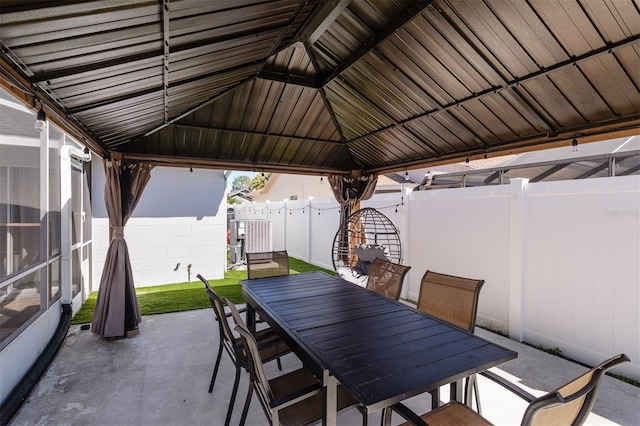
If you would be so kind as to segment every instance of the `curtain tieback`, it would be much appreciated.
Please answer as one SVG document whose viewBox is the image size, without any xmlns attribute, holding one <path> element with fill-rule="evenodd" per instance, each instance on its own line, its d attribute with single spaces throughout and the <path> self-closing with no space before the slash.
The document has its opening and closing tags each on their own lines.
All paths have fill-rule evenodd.
<svg viewBox="0 0 640 426">
<path fill-rule="evenodd" d="M 124 227 L 120 226 L 113 226 L 112 229 L 112 240 L 124 240 Z"/>
</svg>

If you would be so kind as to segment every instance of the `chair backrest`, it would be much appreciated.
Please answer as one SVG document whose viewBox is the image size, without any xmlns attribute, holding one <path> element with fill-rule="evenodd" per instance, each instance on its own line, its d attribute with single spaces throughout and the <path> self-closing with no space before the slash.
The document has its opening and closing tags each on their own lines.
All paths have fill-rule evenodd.
<svg viewBox="0 0 640 426">
<path fill-rule="evenodd" d="M 224 296 L 223 301 L 225 304 L 229 309 L 232 317 L 236 325 L 240 325 L 248 330 L 248 327 L 245 322 L 240 313 L 240 312 L 236 306 L 236 305 L 231 302 L 225 297 Z"/>
<path fill-rule="evenodd" d="M 554 391 L 532 401 L 525 411 L 522 422 L 524 426 L 537 425 L 579 425 L 584 423 L 594 404 L 599 384 L 607 371 L 617 365 L 630 360 L 625 354 L 620 354 L 605 361 L 577 378 Z"/>
<path fill-rule="evenodd" d="M 372 262 L 369 272 L 366 288 L 390 299 L 398 300 L 400 295 L 404 278 L 411 267 L 388 261 L 378 258 Z"/>
<path fill-rule="evenodd" d="M 254 253 L 246 253 L 247 273 L 248 279 L 287 275 L 289 274 L 289 258 L 286 250 L 280 250 L 282 251 L 277 251 Z"/>
<path fill-rule="evenodd" d="M 235 316 L 232 308 L 232 315 L 236 324 L 235 329 L 240 335 L 245 346 L 245 350 L 247 355 L 251 379 L 254 381 L 256 392 L 267 417 L 271 420 L 271 413 L 269 408 L 274 398 L 269 382 L 264 370 L 259 348 L 258 344 L 255 338 L 249 330 L 246 324 L 237 311 Z"/>
<path fill-rule="evenodd" d="M 210 301 L 213 310 L 216 316 L 220 331 L 220 337 L 228 348 L 230 350 L 235 354 L 236 353 L 235 346 L 235 339 L 226 317 L 226 314 L 224 309 L 225 303 L 215 292 L 210 286 L 207 280 L 202 275 L 198 274 L 197 276 L 205 285 L 205 291 Z"/>
<path fill-rule="evenodd" d="M 480 290 L 484 284 L 484 280 L 472 279 L 442 274 L 427 270 L 422 279 L 417 308 L 428 314 L 471 332 L 474 332 Z"/>
<path fill-rule="evenodd" d="M 201 280 L 204 284 L 205 288 L 205 290 L 207 289 L 211 289 L 210 285 L 207 279 L 204 278 L 201 274 L 197 274 L 197 278 Z"/>
</svg>

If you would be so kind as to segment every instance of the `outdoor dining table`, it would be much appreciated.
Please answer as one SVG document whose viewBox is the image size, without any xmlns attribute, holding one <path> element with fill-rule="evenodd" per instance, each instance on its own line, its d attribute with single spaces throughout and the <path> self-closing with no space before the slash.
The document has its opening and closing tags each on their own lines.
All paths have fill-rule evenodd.
<svg viewBox="0 0 640 426">
<path fill-rule="evenodd" d="M 295 353 L 323 384 L 324 412 L 323 424 L 336 425 L 337 387 L 339 383 L 353 395 L 365 410 L 365 421 L 369 413 L 379 410 L 410 397 L 437 389 L 442 385 L 452 384 L 452 399 L 461 400 L 462 394 L 460 382 L 466 377 L 517 357 L 517 353 L 425 314 L 401 302 L 391 300 L 357 285 L 321 272 L 305 273 L 240 281 L 247 304 L 247 324 L 254 329 L 256 313 L 281 335 Z"/>
</svg>

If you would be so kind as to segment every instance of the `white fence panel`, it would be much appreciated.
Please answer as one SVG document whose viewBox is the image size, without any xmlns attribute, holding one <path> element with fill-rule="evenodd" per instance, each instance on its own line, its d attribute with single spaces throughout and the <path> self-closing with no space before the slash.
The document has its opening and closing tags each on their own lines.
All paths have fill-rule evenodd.
<svg viewBox="0 0 640 426">
<path fill-rule="evenodd" d="M 263 203 L 256 203 L 254 204 L 243 204 L 239 206 L 234 206 L 235 214 L 235 219 L 257 219 L 256 214 L 261 212 L 264 207 Z"/>
<path fill-rule="evenodd" d="M 550 348 L 559 347 L 566 356 L 591 364 L 616 353 L 623 352 L 630 357 L 637 378 L 640 355 L 640 318 L 638 312 L 640 297 L 640 225 L 639 221 L 640 191 L 640 178 L 633 176 L 613 178 L 529 184 L 526 193 L 526 223 L 523 292 L 524 340 Z"/>
<path fill-rule="evenodd" d="M 415 192 L 409 193 L 408 246 L 409 255 L 406 264 L 412 266 L 405 283 L 408 290 L 408 299 L 417 301 L 422 277 L 428 269 L 440 273 L 486 280 L 481 292 L 478 310 L 478 322 L 505 331 L 508 326 L 509 231 L 508 226 L 509 204 L 508 200 L 509 185 L 490 187 L 468 188 Z"/>
<path fill-rule="evenodd" d="M 331 270 L 333 270 L 332 256 L 333 246 L 333 241 L 340 225 L 340 206 L 335 200 L 325 199 L 320 200 L 312 200 L 310 203 L 311 208 L 310 225 L 310 258 L 309 263 Z"/>
<path fill-rule="evenodd" d="M 273 246 L 274 250 L 286 250 L 286 210 L 283 202 L 269 202 L 267 210 L 268 218 L 273 222 Z"/>
<path fill-rule="evenodd" d="M 286 248 L 290 256 L 307 261 L 309 260 L 309 231 L 310 233 L 309 220 L 310 212 L 309 210 L 308 201 L 290 201 L 285 203 L 286 208 L 284 213 L 286 224 Z"/>
</svg>

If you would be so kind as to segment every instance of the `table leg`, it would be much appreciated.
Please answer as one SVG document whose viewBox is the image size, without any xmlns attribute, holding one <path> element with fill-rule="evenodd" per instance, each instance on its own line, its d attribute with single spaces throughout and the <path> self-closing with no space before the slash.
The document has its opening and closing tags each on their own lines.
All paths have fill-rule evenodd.
<svg viewBox="0 0 640 426">
<path fill-rule="evenodd" d="M 255 333 L 256 329 L 256 315 L 255 310 L 251 305 L 247 304 L 246 315 L 246 323 L 249 330 L 253 333 Z"/>
<path fill-rule="evenodd" d="M 462 379 L 451 383 L 450 386 L 450 399 L 451 401 L 455 401 L 463 403 L 464 402 L 463 393 L 463 381 Z"/>
<path fill-rule="evenodd" d="M 322 422 L 323 426 L 335 426 L 337 423 L 337 391 L 338 381 L 326 369 L 323 375 L 323 420 Z"/>
<path fill-rule="evenodd" d="M 429 392 L 431 396 L 431 409 L 434 409 L 440 407 L 440 389 L 439 387 Z"/>
</svg>

